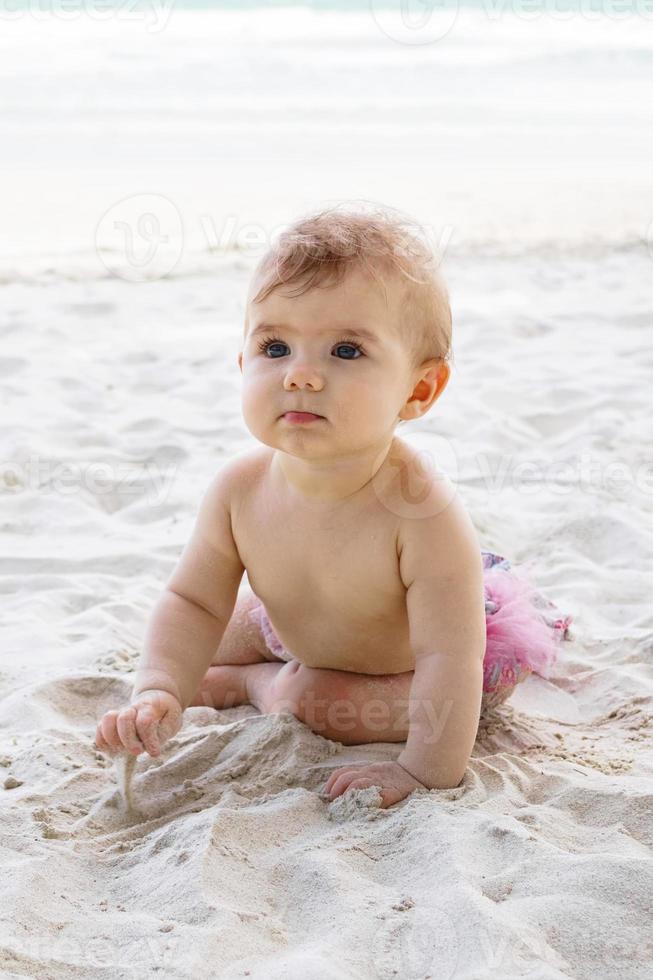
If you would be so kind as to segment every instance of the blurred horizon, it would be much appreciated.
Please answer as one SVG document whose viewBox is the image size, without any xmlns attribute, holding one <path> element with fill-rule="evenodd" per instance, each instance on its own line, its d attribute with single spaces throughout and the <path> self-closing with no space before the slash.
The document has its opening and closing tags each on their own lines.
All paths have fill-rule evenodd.
<svg viewBox="0 0 653 980">
<path fill-rule="evenodd" d="M 177 0 L 172 4 L 117 2 L 114 11 L 95 12 L 91 0 L 72 16 L 44 10 L 48 0 L 25 2 L 21 12 L 12 0 L 13 17 L 4 17 L 0 43 L 0 127 L 3 138 L 3 225 L 0 243 L 0 276 L 4 282 L 47 268 L 68 276 L 107 272 L 98 255 L 98 233 L 134 219 L 134 240 L 155 223 L 163 236 L 183 235 L 183 267 L 192 272 L 221 251 L 252 255 L 247 229 L 264 236 L 301 213 L 342 201 L 366 200 L 402 210 L 428 227 L 450 252 L 482 248 L 494 254 L 545 247 L 554 249 L 653 247 L 653 31 L 641 30 L 648 18 L 591 14 L 589 3 L 578 3 L 585 12 L 565 17 L 545 2 L 535 19 L 498 4 L 473 0 L 446 5 L 406 4 L 388 2 L 234 3 L 229 0 Z"/>
</svg>

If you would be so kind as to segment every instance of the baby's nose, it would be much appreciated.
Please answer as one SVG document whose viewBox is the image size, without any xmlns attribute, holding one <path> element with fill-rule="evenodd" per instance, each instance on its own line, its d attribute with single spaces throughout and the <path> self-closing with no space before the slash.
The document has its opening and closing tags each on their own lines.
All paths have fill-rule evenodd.
<svg viewBox="0 0 653 980">
<path fill-rule="evenodd" d="M 285 382 L 287 388 L 292 386 L 303 387 L 308 385 L 315 389 L 323 387 L 323 379 L 319 371 L 309 365 L 297 365 L 287 371 Z"/>
</svg>

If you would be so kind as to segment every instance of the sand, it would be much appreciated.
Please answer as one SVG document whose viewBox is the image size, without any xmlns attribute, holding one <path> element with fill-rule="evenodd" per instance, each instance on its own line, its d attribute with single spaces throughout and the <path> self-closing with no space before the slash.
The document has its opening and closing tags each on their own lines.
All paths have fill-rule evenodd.
<svg viewBox="0 0 653 980">
<path fill-rule="evenodd" d="M 133 765 L 131 807 L 125 805 L 123 764 L 96 752 L 92 742 L 98 717 L 128 698 L 147 617 L 188 536 L 201 492 L 223 461 L 254 442 L 240 416 L 236 355 L 248 266 L 240 256 L 223 256 L 212 275 L 137 285 L 111 279 L 16 283 L 5 287 L 0 368 L 7 410 L 3 416 L 0 761 L 2 870 L 0 968 L 5 977 L 72 978 L 97 976 L 383 978 L 645 978 L 651 969 L 653 866 L 651 861 L 653 552 L 649 396 L 651 349 L 650 255 L 637 249 L 591 255 L 526 253 L 520 258 L 453 255 L 446 260 L 457 325 L 456 368 L 435 413 L 401 435 L 444 459 L 474 519 L 482 546 L 529 564 L 542 591 L 575 619 L 550 679 L 530 677 L 506 703 L 483 718 L 465 779 L 454 791 L 423 790 L 385 811 L 375 790 L 353 791 L 330 803 L 321 790 L 329 773 L 348 760 L 396 759 L 401 744 L 344 747 L 316 735 L 290 714 L 263 716 L 251 705 L 231 709 L 189 708 L 180 731 L 155 760 L 143 753 Z M 597 471 L 580 471 L 583 452 Z"/>
</svg>

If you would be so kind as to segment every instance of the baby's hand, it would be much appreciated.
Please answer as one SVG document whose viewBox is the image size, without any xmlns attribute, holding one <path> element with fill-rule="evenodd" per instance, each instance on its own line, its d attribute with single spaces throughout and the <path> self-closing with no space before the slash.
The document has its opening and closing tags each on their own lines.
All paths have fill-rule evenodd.
<svg viewBox="0 0 653 980">
<path fill-rule="evenodd" d="M 324 787 L 330 801 L 354 788 L 367 788 L 373 786 L 377 788 L 382 799 L 381 808 L 388 808 L 404 799 L 415 790 L 428 788 L 414 777 L 397 761 L 384 761 L 375 763 L 354 763 L 338 768 L 332 772 Z"/>
<path fill-rule="evenodd" d="M 98 749 L 109 754 L 120 753 L 126 751 L 136 755 L 145 750 L 153 757 L 158 756 L 162 745 L 180 729 L 182 724 L 182 708 L 180 702 L 170 692 L 158 690 L 148 690 L 140 693 L 130 705 L 119 711 L 112 710 L 105 713 L 96 729 L 95 744 Z"/>
</svg>

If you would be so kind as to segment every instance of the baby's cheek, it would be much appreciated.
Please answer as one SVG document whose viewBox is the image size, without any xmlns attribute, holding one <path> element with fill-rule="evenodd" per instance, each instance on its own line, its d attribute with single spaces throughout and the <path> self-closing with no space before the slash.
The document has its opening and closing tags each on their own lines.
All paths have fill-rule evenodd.
<svg viewBox="0 0 653 980">
<path fill-rule="evenodd" d="M 266 405 L 266 399 L 258 398 L 251 391 L 247 393 L 243 392 L 241 404 L 242 416 L 248 428 L 255 436 L 260 439 L 271 425 L 275 422 L 274 410 L 268 397 Z"/>
</svg>

